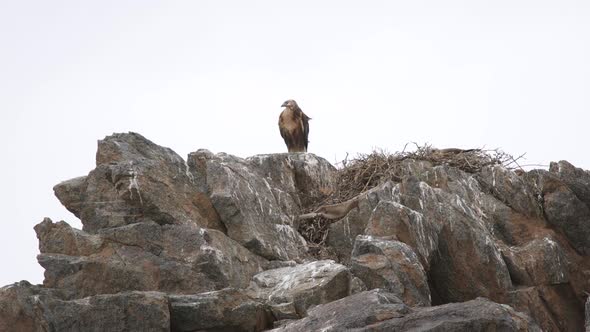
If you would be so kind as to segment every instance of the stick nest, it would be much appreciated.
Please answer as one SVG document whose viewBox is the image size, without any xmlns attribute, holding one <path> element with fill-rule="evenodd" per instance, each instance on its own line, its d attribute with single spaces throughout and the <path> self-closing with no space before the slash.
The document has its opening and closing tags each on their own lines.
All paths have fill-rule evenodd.
<svg viewBox="0 0 590 332">
<path fill-rule="evenodd" d="M 518 162 L 525 154 L 516 158 L 498 149 L 491 150 L 481 149 L 437 149 L 429 145 L 420 146 L 414 143 L 416 149 L 412 151 L 406 151 L 408 143 L 402 152 L 390 153 L 384 150 L 375 150 L 369 154 L 360 154 L 349 160 L 348 156 L 341 162 L 337 164 L 336 183 L 334 190 L 328 197 L 307 208 L 304 212 L 311 212 L 323 205 L 344 202 L 370 189 L 378 186 L 388 181 L 401 182 L 403 177 L 407 174 L 407 168 L 403 164 L 405 160 L 427 161 L 434 166 L 446 165 L 460 169 L 468 173 L 476 173 L 489 166 L 502 165 L 510 170 L 522 169 Z M 299 231 L 312 248 L 319 247 L 325 247 L 328 234 L 329 224 L 334 221 L 319 217 L 303 220 L 299 226 Z M 319 251 L 314 249 L 309 251 Z"/>
<path fill-rule="evenodd" d="M 337 172 L 337 179 L 334 193 L 332 195 L 336 201 L 344 201 L 356 196 L 361 193 L 378 186 L 388 181 L 401 182 L 407 167 L 403 167 L 403 162 L 408 159 L 429 162 L 434 166 L 446 165 L 460 169 L 468 173 L 476 173 L 489 166 L 502 165 L 509 169 L 520 169 L 518 162 L 524 155 L 516 158 L 500 150 L 470 149 L 436 149 L 429 145 L 420 146 L 416 144 L 416 151 L 404 151 L 392 153 L 382 150 L 375 150 L 369 154 L 360 154 L 355 158 L 351 160 L 346 159 L 341 162 L 341 166 Z"/>
</svg>

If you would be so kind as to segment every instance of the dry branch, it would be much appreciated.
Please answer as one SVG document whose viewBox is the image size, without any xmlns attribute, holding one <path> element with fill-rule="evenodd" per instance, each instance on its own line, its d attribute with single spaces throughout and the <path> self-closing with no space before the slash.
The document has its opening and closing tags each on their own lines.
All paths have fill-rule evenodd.
<svg viewBox="0 0 590 332">
<path fill-rule="evenodd" d="M 522 169 L 518 162 L 526 155 L 521 155 L 516 158 L 498 149 L 490 150 L 482 149 L 459 149 L 455 148 L 437 149 L 429 145 L 420 145 L 412 143 L 415 147 L 415 151 L 407 151 L 408 143 L 401 152 L 392 153 L 382 150 L 375 150 L 369 154 L 360 154 L 355 158 L 349 160 L 348 156 L 338 165 L 336 184 L 332 194 L 316 204 L 309 206 L 299 218 L 300 222 L 299 231 L 308 242 L 323 247 L 327 238 L 328 227 L 331 222 L 344 216 L 353 208 L 358 206 L 358 196 L 363 193 L 388 181 L 400 182 L 407 173 L 407 167 L 403 162 L 408 159 L 428 162 L 434 166 L 445 165 L 458 168 L 469 173 L 476 173 L 489 166 L 501 165 L 512 170 Z M 350 202 L 357 204 L 350 209 Z"/>
</svg>

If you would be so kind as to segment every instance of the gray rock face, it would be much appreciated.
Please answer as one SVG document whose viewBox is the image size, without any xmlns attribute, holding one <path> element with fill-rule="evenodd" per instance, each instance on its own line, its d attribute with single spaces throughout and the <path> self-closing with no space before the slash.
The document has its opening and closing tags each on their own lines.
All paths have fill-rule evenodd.
<svg viewBox="0 0 590 332">
<path fill-rule="evenodd" d="M 398 298 L 392 294 L 379 289 L 376 289 L 356 294 L 327 304 L 317 306 L 309 310 L 308 317 L 294 321 L 272 331 L 350 331 L 363 328 L 394 317 L 401 317 L 413 311 Z"/>
<path fill-rule="evenodd" d="M 430 292 L 426 274 L 417 256 L 409 246 L 401 242 L 367 236 L 357 236 L 356 242 L 352 255 L 352 273 L 363 281 L 368 289 L 380 288 L 392 293 L 402 300 L 407 306 L 430 306 Z"/>
<path fill-rule="evenodd" d="M 463 303 L 457 303 L 425 308 L 409 308 L 399 299 L 392 294 L 377 289 L 357 294 L 328 304 L 318 306 L 310 310 L 308 317 L 288 324 L 272 331 L 442 331 L 542 331 L 529 317 L 517 312 L 508 306 L 502 305 L 480 298 Z"/>
<path fill-rule="evenodd" d="M 528 183 L 527 177 L 522 177 L 511 171 L 501 166 L 485 167 L 476 177 L 481 186 L 483 191 L 488 192 L 494 197 L 504 204 L 511 208 L 516 212 L 531 218 L 542 218 L 542 210 L 538 200 L 538 191 Z"/>
<path fill-rule="evenodd" d="M 568 273 L 568 261 L 563 251 L 558 243 L 549 237 L 534 240 L 522 247 L 511 247 L 503 252 L 503 255 L 507 264 L 513 282 L 518 285 L 530 285 L 528 286 L 560 284 L 569 282 Z"/>
<path fill-rule="evenodd" d="M 111 295 L 100 295 L 76 300 L 66 301 L 51 299 L 40 299 L 43 310 L 44 321 L 39 325 L 47 327 L 47 331 L 145 331 L 170 331 L 168 302 L 164 293 L 154 292 L 125 292 Z"/>
<path fill-rule="evenodd" d="M 219 231 L 203 229 L 191 224 L 179 225 L 159 225 L 153 222 L 138 223 L 115 228 L 101 230 L 98 234 L 89 234 L 72 228 L 64 222 L 54 224 L 47 219 L 35 227 L 40 243 L 39 263 L 46 269 L 44 285 L 47 287 L 74 290 L 81 297 L 99 294 L 108 294 L 131 290 L 153 290 L 185 294 L 220 289 L 227 287 L 246 287 L 251 277 L 262 270 L 264 259 L 254 255 Z"/>
<path fill-rule="evenodd" d="M 477 298 L 477 299 L 461 303 L 455 303 L 443 305 L 435 307 L 422 308 L 404 317 L 391 319 L 372 326 L 366 329 L 372 331 L 507 331 L 521 331 L 523 332 L 542 331 L 539 327 L 531 318 L 524 314 L 517 312 L 509 306 L 492 302 L 484 298 Z"/>
<path fill-rule="evenodd" d="M 44 289 L 23 282 L 0 289 L 0 331 L 46 331 L 50 332 L 79 331 L 170 331 L 170 318 L 167 300 L 165 294 L 156 292 L 127 292 L 110 295 L 102 295 L 73 300 L 62 300 L 58 291 Z"/>
<path fill-rule="evenodd" d="M 589 297 L 586 301 L 585 308 L 585 329 L 587 332 L 590 331 L 590 299 Z"/>
<path fill-rule="evenodd" d="M 331 193 L 333 191 L 335 183 L 335 173 L 336 169 L 328 162 L 324 159 L 310 153 L 284 153 L 280 154 L 275 154 L 257 155 L 246 159 L 265 178 L 270 180 L 274 188 L 279 188 L 278 193 L 281 191 L 289 193 L 296 202 L 298 206 L 308 206 L 314 204 Z M 277 193 L 277 198 L 281 195 Z"/>
<path fill-rule="evenodd" d="M 223 290 L 193 295 L 173 295 L 169 296 L 171 312 L 171 331 L 261 331 L 271 326 L 272 319 L 271 315 L 263 304 L 253 300 L 238 290 L 229 288 Z"/>
<path fill-rule="evenodd" d="M 25 280 L 17 283 L 0 288 L 0 332 L 19 331 L 42 331 L 42 328 L 36 318 L 35 297 L 42 293 L 51 294 L 54 290 L 44 289 L 37 286 L 33 286 Z M 64 293 L 59 295 L 64 296 Z"/>
<path fill-rule="evenodd" d="M 227 230 L 229 236 L 253 252 L 268 259 L 289 260 L 305 256 L 307 249 L 305 241 L 296 230 L 293 223 L 294 217 L 298 212 L 301 204 L 330 191 L 334 169 L 327 161 L 309 154 L 288 154 L 255 156 L 248 159 L 243 159 L 223 153 L 214 155 L 208 151 L 202 150 L 189 155 L 189 165 L 194 168 L 198 181 L 206 184 L 207 191 Z"/>
<path fill-rule="evenodd" d="M 359 208 L 351 210 L 345 217 L 338 221 L 333 223 L 329 227 L 327 242 L 330 247 L 334 248 L 337 253 L 340 260 L 344 263 L 350 263 L 351 253 L 353 249 L 356 237 L 365 233 L 368 222 L 375 208 L 382 200 L 387 201 L 391 200 L 391 192 L 395 185 L 392 181 L 387 183 L 379 187 L 369 190 L 366 194 L 361 196 L 359 200 Z"/>
<path fill-rule="evenodd" d="M 366 235 L 381 236 L 390 236 L 394 239 L 405 243 L 414 249 L 430 278 L 431 283 L 437 292 L 437 297 L 443 302 L 465 301 L 479 296 L 483 296 L 500 301 L 504 298 L 511 286 L 508 270 L 488 225 L 485 220 L 483 194 L 475 178 L 459 171 L 444 172 L 444 167 L 429 167 L 420 162 L 417 175 L 404 178 L 402 182 L 392 187 L 390 198 L 383 197 L 374 210 L 370 218 L 365 231 Z M 441 188 L 434 188 L 420 179 L 432 181 L 432 177 L 440 179 Z"/>
<path fill-rule="evenodd" d="M 535 320 L 544 331 L 580 331 L 584 323 L 584 313 L 582 309 L 583 305 L 577 301 L 575 293 L 569 284 L 561 284 L 559 285 L 546 285 L 515 289 L 510 295 L 510 303 L 515 309 L 527 314 Z"/>
<path fill-rule="evenodd" d="M 360 234 L 391 238 L 407 244 L 415 251 L 429 277 L 429 281 L 436 291 L 437 302 L 448 302 L 463 301 L 482 296 L 503 302 L 512 286 L 509 273 L 500 251 L 505 246 L 504 241 L 518 245 L 518 229 L 512 225 L 514 219 L 529 219 L 543 227 L 544 223 L 535 221 L 542 214 L 535 188 L 530 182 L 502 168 L 488 168 L 478 174 L 472 175 L 448 166 L 433 166 L 426 162 L 406 160 L 401 184 L 389 182 L 368 192 L 360 201 L 359 211 L 352 210 L 349 215 L 331 226 L 328 243 L 338 249 L 339 253 L 352 250 L 352 239 Z M 507 206 L 504 202 L 510 202 L 511 206 Z M 345 263 L 348 258 L 343 254 Z"/>
<path fill-rule="evenodd" d="M 265 301 L 273 307 L 273 311 L 282 319 L 304 317 L 309 306 L 327 303 L 348 296 L 350 292 L 351 276 L 348 268 L 328 259 L 323 261 L 316 261 L 291 267 L 287 267 L 265 271 L 254 276 L 248 290 L 251 297 Z"/>
<path fill-rule="evenodd" d="M 552 225 L 562 230 L 568 238 L 572 245 L 579 252 L 584 255 L 590 255 L 590 208 L 576 196 L 574 192 L 554 174 L 546 171 L 537 170 L 533 173 L 534 179 L 542 194 L 543 200 L 543 204 L 546 220 Z"/>
<path fill-rule="evenodd" d="M 192 224 L 202 227 L 225 231 L 221 222 L 209 199 L 198 186 L 185 161 L 170 149 L 156 145 L 139 134 L 129 133 L 109 136 L 98 142 L 98 150 L 96 156 L 97 167 L 86 176 L 63 182 L 54 187 L 55 193 L 63 205 L 82 221 L 85 232 L 96 233 L 99 229 L 111 228 L 144 221 L 153 221 L 159 224 Z"/>
<path fill-rule="evenodd" d="M 388 201 L 380 201 L 371 214 L 365 233 L 374 236 L 388 236 L 405 243 L 414 248 L 419 255 L 421 261 L 425 266 L 429 267 L 432 261 L 438 247 L 438 237 L 440 230 L 439 225 L 424 218 L 423 214 L 393 200 Z M 395 188 L 399 189 L 399 185 Z"/>
<path fill-rule="evenodd" d="M 274 319 L 264 304 L 251 299 L 241 292 L 230 288 L 224 290 L 193 295 L 181 295 L 156 292 L 122 292 L 117 294 L 99 295 L 77 299 L 68 299 L 71 295 L 64 291 L 33 286 L 24 281 L 0 289 L 0 332 L 17 331 L 53 332 L 70 331 L 252 331 L 261 331 L 269 328 Z"/>
<path fill-rule="evenodd" d="M 520 176 L 501 167 L 486 168 L 480 173 L 471 175 L 446 166 L 431 167 L 427 162 L 407 161 L 407 170 L 400 184 L 390 183 L 374 189 L 362 199 L 359 211 L 354 210 L 345 218 L 332 225 L 328 242 L 344 252 L 350 247 L 350 240 L 360 234 L 383 236 L 408 244 L 417 254 L 428 276 L 435 303 L 470 300 L 478 296 L 485 296 L 504 303 L 519 303 L 519 309 L 535 313 L 545 327 L 552 328 L 548 322 L 566 319 L 551 317 L 546 308 L 536 305 L 527 306 L 510 294 L 513 288 L 512 281 L 518 286 L 532 285 L 536 286 L 563 285 L 569 288 L 568 282 L 576 282 L 575 288 L 581 291 L 588 286 L 581 274 L 589 268 L 584 264 L 573 272 L 568 262 L 584 262 L 582 257 L 571 257 L 571 252 L 562 250 L 563 246 L 569 247 L 544 219 L 543 188 L 534 172 Z M 584 207 L 578 204 L 570 209 L 585 215 Z M 575 308 L 575 302 L 564 301 L 562 306 Z M 551 297 L 558 299 L 567 297 L 559 293 Z M 557 314 L 562 318 L 574 309 Z M 571 273 L 576 273 L 579 277 L 572 278 Z M 554 294 L 546 290 L 542 294 Z M 552 318 L 542 320 L 544 315 Z M 563 325 L 571 327 L 580 324 Z M 570 317 L 573 322 L 580 321 Z"/>
<path fill-rule="evenodd" d="M 551 162 L 549 171 L 554 174 L 573 191 L 576 196 L 590 208 L 590 173 L 574 166 L 567 161 Z"/>
<path fill-rule="evenodd" d="M 581 331 L 585 323 L 585 294 L 590 288 L 590 174 L 564 161 L 552 164 L 549 171 L 514 172 L 501 166 L 488 167 L 471 174 L 445 164 L 436 167 L 431 162 L 406 159 L 396 166 L 396 178 L 359 195 L 358 207 L 330 225 L 325 253 L 336 253 L 339 262 L 310 260 L 304 239 L 298 234 L 296 216 L 322 201 L 334 190 L 336 170 L 327 161 L 314 155 L 302 153 L 253 156 L 247 159 L 200 150 L 183 160 L 171 150 L 155 144 L 135 133 L 112 135 L 99 142 L 96 168 L 87 175 L 56 185 L 55 194 L 65 206 L 83 221 L 83 230 L 72 229 L 67 223 L 45 220 L 34 228 L 39 239 L 39 263 L 46 269 L 43 287 L 22 282 L 0 289 L 0 331 L 144 330 L 149 331 L 258 331 L 275 326 L 288 331 L 324 330 L 383 331 L 539 331 L 532 319 L 545 331 Z"/>
</svg>

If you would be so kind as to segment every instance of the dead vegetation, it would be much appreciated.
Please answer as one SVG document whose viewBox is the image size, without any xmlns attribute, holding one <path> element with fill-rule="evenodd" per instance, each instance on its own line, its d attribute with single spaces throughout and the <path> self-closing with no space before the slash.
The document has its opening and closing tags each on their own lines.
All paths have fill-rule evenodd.
<svg viewBox="0 0 590 332">
<path fill-rule="evenodd" d="M 404 161 L 409 160 L 426 161 L 434 166 L 445 165 L 457 168 L 469 173 L 476 173 L 489 166 L 501 165 L 512 170 L 523 170 L 519 162 L 525 154 L 515 157 L 497 149 L 490 150 L 486 149 L 437 149 L 429 145 L 420 146 L 414 143 L 415 149 L 407 152 L 408 143 L 402 152 L 390 153 L 384 150 L 375 150 L 369 154 L 360 154 L 349 161 L 348 156 L 341 162 L 337 164 L 336 184 L 333 193 L 323 200 L 307 208 L 304 212 L 313 212 L 328 204 L 335 204 L 347 201 L 370 189 L 378 186 L 388 181 L 400 182 L 407 172 L 407 166 L 404 166 Z M 312 247 L 325 247 L 329 224 L 335 221 L 319 216 L 300 221 L 299 231 Z"/>
<path fill-rule="evenodd" d="M 500 150 L 470 149 L 465 150 L 453 148 L 447 149 L 436 149 L 429 145 L 420 146 L 415 143 L 416 149 L 412 151 L 404 151 L 393 153 L 389 153 L 383 150 L 376 150 L 369 154 L 361 154 L 351 160 L 343 160 L 338 171 L 335 191 L 332 196 L 339 201 L 345 201 L 367 190 L 389 181 L 400 182 L 407 168 L 403 166 L 403 162 L 409 159 L 430 162 L 433 166 L 446 165 L 457 168 L 469 173 L 477 173 L 486 166 L 503 165 L 510 169 L 520 169 L 518 162 L 524 155 L 516 158 Z"/>
<path fill-rule="evenodd" d="M 337 260 L 335 255 L 326 244 L 329 226 L 332 220 L 327 219 L 318 215 L 317 217 L 304 220 L 301 220 L 298 229 L 299 233 L 305 238 L 308 244 L 308 253 L 317 259 L 333 259 Z"/>
</svg>

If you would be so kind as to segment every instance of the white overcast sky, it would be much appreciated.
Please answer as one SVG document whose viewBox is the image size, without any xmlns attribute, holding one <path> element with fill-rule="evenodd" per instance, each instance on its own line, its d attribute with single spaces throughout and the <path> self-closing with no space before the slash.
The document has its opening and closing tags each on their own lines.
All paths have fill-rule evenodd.
<svg viewBox="0 0 590 332">
<path fill-rule="evenodd" d="M 276 124 L 283 100 L 294 98 L 311 118 L 309 151 L 333 161 L 378 147 L 398 151 L 408 142 L 430 143 L 437 147 L 478 147 L 501 148 L 513 154 L 527 153 L 526 163 L 543 164 L 564 159 L 586 169 L 590 168 L 586 142 L 590 104 L 590 1 L 545 0 L 385 1 L 256 1 L 38 0 L 0 0 L 0 129 L 1 173 L 0 286 L 24 279 L 40 284 L 43 270 L 36 262 L 38 244 L 32 227 L 46 216 L 81 227 L 79 221 L 59 204 L 52 191 L 53 184 L 88 173 L 93 168 L 97 140 L 114 132 L 137 131 L 160 145 L 170 147 L 182 156 L 201 148 L 243 156 L 286 151 Z"/>
</svg>

